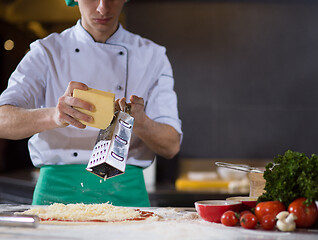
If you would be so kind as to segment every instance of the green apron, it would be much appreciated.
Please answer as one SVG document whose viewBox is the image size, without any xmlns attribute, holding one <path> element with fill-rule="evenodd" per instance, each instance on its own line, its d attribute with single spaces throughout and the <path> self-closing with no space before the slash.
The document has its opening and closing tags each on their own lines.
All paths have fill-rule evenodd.
<svg viewBox="0 0 318 240">
<path fill-rule="evenodd" d="M 53 203 L 62 203 L 66 204 L 73 203 L 83 203 L 87 204 L 98 203 L 104 203 L 108 202 L 116 206 L 145 207 L 149 207 L 150 205 L 147 191 L 146 191 L 143 173 L 143 169 L 135 166 L 127 165 L 125 173 L 109 179 L 105 181 L 101 178 L 87 171 L 85 165 L 51 165 L 41 167 L 39 178 L 34 191 L 33 200 L 32 205 L 49 205 Z"/>
</svg>

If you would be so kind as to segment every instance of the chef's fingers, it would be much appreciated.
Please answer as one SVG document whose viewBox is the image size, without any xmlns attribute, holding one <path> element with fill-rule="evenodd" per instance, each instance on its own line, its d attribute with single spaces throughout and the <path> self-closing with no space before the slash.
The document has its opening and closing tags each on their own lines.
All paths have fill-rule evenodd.
<svg viewBox="0 0 318 240">
<path fill-rule="evenodd" d="M 134 126 L 135 130 L 136 130 L 142 126 L 146 118 L 146 116 L 144 106 L 144 99 L 135 95 L 131 95 L 133 96 L 130 96 L 130 103 L 131 107 L 130 114 L 133 118 L 134 116 Z"/>
<path fill-rule="evenodd" d="M 131 95 L 130 98 L 130 102 L 133 104 L 138 104 L 144 106 L 144 99 L 135 95 Z"/>
<path fill-rule="evenodd" d="M 138 118 L 142 115 L 144 114 L 144 99 L 135 95 L 131 95 L 130 98 L 131 111 L 130 112 L 133 117 Z"/>
<path fill-rule="evenodd" d="M 88 86 L 85 84 L 80 82 L 72 81 L 70 82 L 69 82 L 68 86 L 64 94 L 64 96 L 73 96 L 73 90 L 76 89 L 84 90 L 88 90 Z"/>
<path fill-rule="evenodd" d="M 63 124 L 59 126 L 63 127 L 68 125 L 72 125 L 79 128 L 84 129 L 86 126 L 76 119 L 62 112 L 58 112 L 59 114 L 58 118 L 59 120 L 59 121 Z"/>
<path fill-rule="evenodd" d="M 91 111 L 92 111 L 96 108 L 95 107 L 94 105 L 90 103 L 85 101 L 78 98 L 74 98 L 73 95 L 73 90 L 76 89 L 84 90 L 88 90 L 88 86 L 86 84 L 79 82 L 78 82 L 73 81 L 69 82 L 68 86 L 63 96 L 61 98 L 60 96 L 59 102 L 62 101 L 69 105 L 73 107 L 77 107 Z"/>
<path fill-rule="evenodd" d="M 115 112 L 118 111 L 120 111 L 119 100 L 121 99 L 116 99 L 114 103 L 114 106 Z"/>
<path fill-rule="evenodd" d="M 93 121 L 93 117 L 83 113 L 73 108 L 68 105 L 58 104 L 57 109 L 58 118 L 61 123 L 68 124 L 72 125 L 79 128 L 85 128 L 86 126 L 78 120 L 86 121 L 84 122 L 89 122 Z"/>
<path fill-rule="evenodd" d="M 92 111 L 94 106 L 91 104 L 87 102 L 77 98 L 75 98 L 68 96 L 61 96 L 59 99 L 58 103 L 56 108 L 58 113 L 57 112 L 58 117 L 57 117 L 60 122 L 65 124 L 66 123 L 81 128 L 86 128 L 84 127 L 86 126 L 77 120 L 81 120 L 87 122 L 91 122 L 93 121 L 93 117 L 84 113 L 83 113 L 75 108 L 73 107 L 76 107 L 87 110 Z"/>
<path fill-rule="evenodd" d="M 126 103 L 126 99 L 125 97 L 120 99 L 116 99 L 115 104 L 115 109 L 116 111 L 120 110 L 124 112 L 130 112 L 131 107 L 135 104 L 135 105 L 139 105 L 140 107 L 144 108 L 144 99 L 134 95 L 133 94 L 130 98 L 131 103 Z"/>
<path fill-rule="evenodd" d="M 125 108 L 127 104 L 126 102 L 126 98 L 124 97 L 125 98 L 117 99 L 116 99 L 114 104 L 115 110 L 116 111 L 124 111 Z"/>
<path fill-rule="evenodd" d="M 90 111 L 94 111 L 95 107 L 94 104 L 93 104 L 81 99 L 69 96 L 61 96 L 58 101 L 58 103 L 60 103 L 68 105 L 71 107 L 75 107 L 83 109 Z"/>
<path fill-rule="evenodd" d="M 129 112 L 132 113 L 134 116 L 134 113 L 139 113 L 144 111 L 144 99 L 135 95 L 131 95 L 130 98 L 131 111 Z"/>
<path fill-rule="evenodd" d="M 121 111 L 125 111 L 126 103 L 126 98 L 125 97 L 118 100 L 119 107 Z"/>
</svg>

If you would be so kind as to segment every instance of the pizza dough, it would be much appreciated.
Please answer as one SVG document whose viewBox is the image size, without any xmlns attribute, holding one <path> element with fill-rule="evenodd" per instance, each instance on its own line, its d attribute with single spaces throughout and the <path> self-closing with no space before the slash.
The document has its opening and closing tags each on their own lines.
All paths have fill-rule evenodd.
<svg viewBox="0 0 318 240">
<path fill-rule="evenodd" d="M 38 206 L 34 207 L 29 210 L 23 212 L 22 214 L 31 215 L 36 215 L 43 221 L 63 221 L 86 222 L 91 222 L 89 221 L 98 222 L 114 222 L 130 220 L 142 220 L 150 216 L 154 213 L 141 211 L 133 208 L 113 206 L 113 205 L 107 203 L 101 204 L 67 204 L 55 203 L 48 206 Z"/>
</svg>

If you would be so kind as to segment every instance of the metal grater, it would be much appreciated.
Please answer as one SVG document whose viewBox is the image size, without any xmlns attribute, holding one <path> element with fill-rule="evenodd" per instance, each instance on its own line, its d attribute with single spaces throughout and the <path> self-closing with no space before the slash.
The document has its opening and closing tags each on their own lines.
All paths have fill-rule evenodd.
<svg viewBox="0 0 318 240">
<path fill-rule="evenodd" d="M 100 130 L 99 134 L 90 159 L 88 164 L 86 170 L 104 179 L 105 180 L 109 178 L 114 177 L 125 172 L 125 170 L 128 153 L 131 136 L 134 122 L 134 118 L 127 113 L 130 110 L 128 109 L 124 112 L 120 111 L 116 112 L 114 117 L 110 125 L 105 129 Z"/>
</svg>

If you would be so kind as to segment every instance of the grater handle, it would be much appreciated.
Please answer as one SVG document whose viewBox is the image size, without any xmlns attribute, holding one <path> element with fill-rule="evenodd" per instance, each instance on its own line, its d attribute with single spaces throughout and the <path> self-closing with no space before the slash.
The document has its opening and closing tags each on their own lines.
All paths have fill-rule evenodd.
<svg viewBox="0 0 318 240">
<path fill-rule="evenodd" d="M 126 102 L 124 112 L 130 115 L 131 108 L 131 104 L 127 103 Z"/>
</svg>

